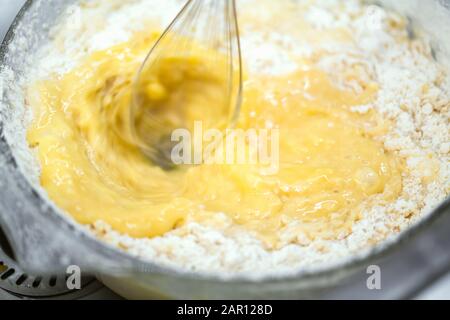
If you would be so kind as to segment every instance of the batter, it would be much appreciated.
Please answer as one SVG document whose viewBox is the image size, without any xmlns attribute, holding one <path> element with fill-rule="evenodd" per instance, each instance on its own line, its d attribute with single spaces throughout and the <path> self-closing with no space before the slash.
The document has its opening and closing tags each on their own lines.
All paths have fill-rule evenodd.
<svg viewBox="0 0 450 320">
<path fill-rule="evenodd" d="M 375 110 L 362 114 L 351 112 L 350 108 L 372 102 L 378 90 L 376 83 L 368 85 L 360 92 L 336 87 L 326 74 L 316 69 L 309 60 L 298 61 L 302 68 L 290 74 L 281 76 L 248 75 L 244 85 L 244 100 L 237 127 L 243 129 L 279 128 L 280 132 L 280 170 L 274 175 L 264 174 L 259 165 L 199 165 L 166 170 L 150 161 L 130 136 L 130 113 L 132 81 L 136 71 L 159 34 L 137 33 L 131 40 L 108 49 L 94 53 L 65 75 L 37 83 L 29 89 L 29 104 L 33 107 L 34 121 L 28 132 L 28 140 L 31 147 L 36 148 L 42 169 L 41 183 L 56 204 L 73 216 L 80 223 L 89 225 L 102 220 L 119 232 L 137 238 L 160 236 L 191 221 L 210 224 L 216 214 L 225 213 L 237 225 L 262 240 L 267 248 L 277 248 L 281 234 L 287 228 L 312 239 L 339 239 L 349 234 L 353 225 L 360 217 L 362 205 L 368 201 L 388 202 L 397 198 L 401 190 L 402 162 L 392 153 L 386 152 L 378 138 L 387 133 L 389 123 L 380 119 Z M 203 76 L 200 82 L 198 77 L 182 77 L 183 84 L 191 89 L 182 92 L 188 103 L 181 108 L 194 111 L 183 113 L 183 122 L 190 124 L 197 120 L 209 121 L 224 110 L 216 109 L 212 114 L 206 106 L 216 103 L 215 84 L 221 81 L 221 75 Z M 166 105 L 179 94 L 179 87 L 164 86 L 164 81 L 148 84 L 140 89 L 148 98 Z M 206 57 L 199 54 L 195 62 L 176 57 L 166 61 L 157 78 L 170 82 L 181 62 L 185 75 L 196 70 L 196 64 Z M 199 92 L 191 88 L 204 88 L 204 105 L 194 96 Z"/>
</svg>

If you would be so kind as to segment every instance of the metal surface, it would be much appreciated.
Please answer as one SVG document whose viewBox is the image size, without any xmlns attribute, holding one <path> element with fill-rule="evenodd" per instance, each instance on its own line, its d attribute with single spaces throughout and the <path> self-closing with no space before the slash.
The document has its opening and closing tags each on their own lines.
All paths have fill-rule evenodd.
<svg viewBox="0 0 450 320">
<path fill-rule="evenodd" d="M 450 273 L 449 273 L 432 283 L 415 297 L 415 299 L 422 300 L 450 300 Z"/>
<path fill-rule="evenodd" d="M 371 264 L 380 264 L 387 274 L 393 269 L 391 278 L 381 292 L 368 292 L 367 296 L 386 297 L 408 297 L 447 270 L 450 254 L 447 231 L 450 227 L 449 200 L 444 203 L 428 218 L 401 235 L 400 240 L 384 244 L 345 263 L 320 272 L 303 272 L 296 275 L 279 279 L 269 279 L 263 282 L 254 282 L 243 279 L 225 281 L 218 278 L 180 272 L 139 260 L 96 240 L 67 218 L 36 189 L 32 187 L 20 169 L 9 143 L 2 134 L 0 140 L 0 182 L 2 186 L 0 206 L 0 223 L 4 228 L 19 263 L 28 270 L 46 273 L 64 270 L 68 264 L 76 264 L 87 270 L 95 271 L 108 275 L 101 278 L 127 296 L 151 294 L 162 297 L 188 298 L 265 298 L 354 297 L 365 297 L 356 289 L 365 291 L 366 267 Z M 25 70 L 20 69 L 26 56 L 45 41 L 49 30 L 48 21 L 55 21 L 69 1 L 46 0 L 42 1 L 29 1 L 18 17 L 12 29 L 7 36 L 0 52 L 0 65 L 6 65 L 19 74 Z M 438 1 L 419 1 L 393 1 L 400 9 L 403 2 L 413 14 L 429 11 L 445 18 L 418 17 L 427 30 L 433 28 L 438 57 L 445 57 L 447 45 L 439 45 L 448 42 L 448 33 L 440 33 L 450 26 L 450 13 L 440 6 L 440 11 L 435 11 Z M 26 37 L 28 42 L 19 48 L 10 46 L 17 35 Z M 401 252 L 417 258 L 415 269 L 408 265 L 408 260 Z M 10 92 L 5 92 L 5 103 L 11 107 L 11 103 L 8 99 Z M 441 27 L 435 24 L 441 20 L 448 23 Z M 399 287 L 407 288 L 398 293 Z M 415 283 L 413 287 L 403 284 Z M 0 134 L 4 124 L 0 123 Z M 424 5 L 427 10 L 419 10 Z"/>
<path fill-rule="evenodd" d="M 104 289 L 102 284 L 92 277 L 81 277 L 81 289 L 69 289 L 66 282 L 67 278 L 65 274 L 59 275 L 31 275 L 26 273 L 22 269 L 14 260 L 11 256 L 12 253 L 0 228 L 0 299 L 82 299 L 87 297 L 94 298 L 98 292 L 102 290 L 102 297 L 111 298 L 118 298 L 111 293 Z"/>
</svg>

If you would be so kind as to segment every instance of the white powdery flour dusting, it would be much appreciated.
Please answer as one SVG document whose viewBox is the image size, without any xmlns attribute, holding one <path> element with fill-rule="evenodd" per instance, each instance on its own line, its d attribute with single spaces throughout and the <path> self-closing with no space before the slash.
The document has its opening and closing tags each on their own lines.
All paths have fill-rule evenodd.
<svg viewBox="0 0 450 320">
<path fill-rule="evenodd" d="M 249 72 L 273 75 L 296 71 L 298 58 L 308 58 L 328 74 L 337 86 L 359 91 L 364 84 L 375 82 L 379 87 L 377 98 L 371 104 L 355 107 L 352 111 L 363 114 L 375 110 L 392 124 L 391 130 L 383 139 L 386 150 L 394 151 L 404 158 L 408 168 L 403 175 L 403 189 L 400 197 L 392 203 L 377 203 L 376 199 L 362 212 L 362 219 L 355 224 L 350 236 L 334 241 L 325 240 L 305 241 L 298 239 L 295 244 L 290 244 L 291 235 L 286 235 L 285 247 L 269 252 L 257 239 L 233 225 L 225 215 L 219 215 L 221 230 L 194 223 L 190 223 L 161 237 L 150 239 L 134 239 L 113 230 L 101 221 L 88 227 L 96 236 L 136 256 L 176 268 L 190 271 L 218 274 L 224 277 L 245 276 L 255 278 L 293 273 L 300 270 L 320 268 L 341 262 L 357 254 L 361 254 L 382 241 L 392 239 L 409 226 L 423 217 L 445 199 L 450 189 L 450 132 L 449 128 L 450 104 L 450 77 L 433 58 L 429 44 L 423 39 L 404 40 L 408 35 L 406 20 L 377 6 L 367 5 L 357 0 L 341 1 L 320 0 L 306 2 L 281 0 L 276 2 L 278 6 L 289 6 L 289 10 L 298 20 L 288 19 L 277 28 L 256 28 L 250 21 L 242 24 L 242 48 Z M 66 21 L 54 29 L 53 41 L 37 53 L 34 67 L 27 76 L 28 81 L 44 78 L 51 73 L 63 73 L 73 67 L 85 55 L 129 39 L 134 32 L 148 29 L 150 20 L 157 29 L 166 26 L 175 15 L 184 1 L 178 0 L 112 0 L 108 1 L 94 1 L 69 8 Z M 261 21 L 276 20 L 279 12 L 273 8 L 275 2 L 268 0 L 239 0 L 241 16 L 249 21 L 256 17 Z M 319 34 L 327 30 L 348 30 L 352 35 L 352 42 L 314 41 L 294 28 L 295 23 L 304 25 L 312 32 Z M 348 68 L 360 70 L 358 82 L 342 76 Z"/>
</svg>

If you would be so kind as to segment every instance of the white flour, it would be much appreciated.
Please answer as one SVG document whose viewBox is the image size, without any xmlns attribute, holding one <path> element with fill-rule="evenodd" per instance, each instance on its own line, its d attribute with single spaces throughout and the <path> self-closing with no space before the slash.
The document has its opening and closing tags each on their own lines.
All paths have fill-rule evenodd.
<svg viewBox="0 0 450 320">
<path fill-rule="evenodd" d="M 348 81 L 342 75 L 345 70 L 358 66 L 361 71 L 361 80 L 365 82 L 374 81 L 381 87 L 375 103 L 354 108 L 354 112 L 365 113 L 373 108 L 393 123 L 393 129 L 383 139 L 386 149 L 396 152 L 405 159 L 409 170 L 403 174 L 403 190 L 399 200 L 387 205 L 375 204 L 366 209 L 361 220 L 355 224 L 351 235 L 338 241 L 317 240 L 312 243 L 297 238 L 297 244 L 288 244 L 278 251 L 267 251 L 258 240 L 242 231 L 229 233 L 192 223 L 161 237 L 152 239 L 134 239 L 116 232 L 100 222 L 89 228 L 100 238 L 140 257 L 182 269 L 227 275 L 245 275 L 253 277 L 294 272 L 304 268 L 317 268 L 336 263 L 368 249 L 380 242 L 392 238 L 429 212 L 445 199 L 450 189 L 450 125 L 450 78 L 433 58 L 428 44 L 423 40 L 399 41 L 408 31 L 403 19 L 378 7 L 363 5 L 358 0 L 342 1 L 333 0 L 303 1 L 312 4 L 304 7 L 296 6 L 293 1 L 239 0 L 240 10 L 245 15 L 268 21 L 276 19 L 278 13 L 273 6 L 290 5 L 294 15 L 319 32 L 332 28 L 351 30 L 353 38 L 351 43 L 308 41 L 291 29 L 288 19 L 277 28 L 254 31 L 250 22 L 242 27 L 242 46 L 249 73 L 281 74 L 294 71 L 298 66 L 292 57 L 309 57 L 335 80 L 336 85 L 358 91 L 364 83 Z M 92 52 L 126 40 L 136 31 L 150 26 L 143 21 L 155 21 L 159 28 L 168 24 L 182 4 L 182 0 L 136 0 L 130 1 L 111 0 L 107 1 L 90 1 L 80 7 L 71 7 L 64 22 L 54 30 L 54 42 L 38 51 L 35 66 L 28 75 L 28 81 L 44 78 L 50 73 L 63 73 L 76 65 L 80 58 Z M 232 225 L 224 215 L 223 225 Z M 24 139 L 24 133 L 17 135 L 17 139 Z"/>
</svg>

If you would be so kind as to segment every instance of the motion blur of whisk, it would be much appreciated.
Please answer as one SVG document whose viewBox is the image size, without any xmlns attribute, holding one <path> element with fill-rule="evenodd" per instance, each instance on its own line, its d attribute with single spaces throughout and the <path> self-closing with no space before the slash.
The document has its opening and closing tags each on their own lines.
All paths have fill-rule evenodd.
<svg viewBox="0 0 450 320">
<path fill-rule="evenodd" d="M 208 109 L 218 108 L 213 121 L 209 119 L 210 125 L 221 128 L 233 126 L 239 114 L 242 96 L 242 62 L 236 4 L 234 0 L 189 0 L 161 36 L 149 53 L 139 70 L 134 83 L 131 110 L 131 125 L 133 134 L 140 148 L 150 160 L 164 169 L 174 168 L 169 158 L 171 149 L 170 136 L 171 130 L 181 127 L 188 127 L 183 116 L 186 111 L 182 99 L 168 121 L 167 112 L 157 108 L 149 107 L 149 101 L 143 97 L 142 88 L 148 85 L 149 78 L 153 75 L 161 74 L 164 64 L 170 61 L 172 67 L 175 62 L 178 69 L 164 69 L 166 73 L 170 72 L 173 79 L 176 72 L 184 74 L 179 77 L 191 77 L 198 81 L 207 77 L 216 83 L 214 104 L 208 105 Z M 205 94 L 199 85 L 198 95 Z M 190 69 L 195 64 L 195 75 Z"/>
</svg>

